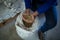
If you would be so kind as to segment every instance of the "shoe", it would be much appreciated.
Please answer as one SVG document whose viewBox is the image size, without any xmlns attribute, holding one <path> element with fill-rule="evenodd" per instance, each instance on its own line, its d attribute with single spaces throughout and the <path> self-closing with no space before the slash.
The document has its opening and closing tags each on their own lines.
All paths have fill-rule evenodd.
<svg viewBox="0 0 60 40">
<path fill-rule="evenodd" d="M 45 39 L 43 37 L 43 33 L 42 32 L 38 32 L 39 39 L 41 40 Z"/>
</svg>

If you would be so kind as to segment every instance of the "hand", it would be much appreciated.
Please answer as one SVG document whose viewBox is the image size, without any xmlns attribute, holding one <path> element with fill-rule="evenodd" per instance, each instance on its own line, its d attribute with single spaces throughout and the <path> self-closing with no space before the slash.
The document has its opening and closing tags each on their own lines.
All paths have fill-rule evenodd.
<svg viewBox="0 0 60 40">
<path fill-rule="evenodd" d="M 29 14 L 30 14 L 30 9 L 26 9 L 24 13 Z"/>
<path fill-rule="evenodd" d="M 22 16 L 26 16 L 30 14 L 30 9 L 26 9 Z"/>
<path fill-rule="evenodd" d="M 38 13 L 36 10 L 32 15 L 35 17 L 39 14 Z"/>
<path fill-rule="evenodd" d="M 28 23 L 32 23 L 34 20 L 34 16 L 30 14 L 31 15 L 23 14 L 23 16 L 22 20 L 23 20 Z"/>
</svg>

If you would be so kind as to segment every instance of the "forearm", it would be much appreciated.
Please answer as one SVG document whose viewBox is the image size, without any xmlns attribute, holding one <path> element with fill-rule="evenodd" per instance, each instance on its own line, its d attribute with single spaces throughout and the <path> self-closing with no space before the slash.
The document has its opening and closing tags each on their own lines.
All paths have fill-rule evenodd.
<svg viewBox="0 0 60 40">
<path fill-rule="evenodd" d="M 48 0 L 47 2 L 37 8 L 39 9 L 35 10 L 38 11 L 39 14 L 45 13 L 51 6 L 52 8 L 52 6 L 56 0 Z"/>
<path fill-rule="evenodd" d="M 31 6 L 31 0 L 23 0 L 25 1 L 25 5 L 26 9 L 29 9 Z"/>
</svg>

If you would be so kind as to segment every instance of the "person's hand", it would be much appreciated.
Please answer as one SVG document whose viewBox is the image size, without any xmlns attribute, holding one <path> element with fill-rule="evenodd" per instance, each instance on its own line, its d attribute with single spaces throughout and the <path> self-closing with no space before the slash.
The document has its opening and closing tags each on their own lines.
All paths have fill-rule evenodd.
<svg viewBox="0 0 60 40">
<path fill-rule="evenodd" d="M 36 11 L 31 15 L 36 16 L 38 15 L 38 12 Z"/>
<path fill-rule="evenodd" d="M 36 11 L 31 14 L 35 17 L 38 16 L 38 12 Z"/>
<path fill-rule="evenodd" d="M 30 15 L 30 9 L 26 9 L 24 13 L 28 15 L 29 13 Z"/>
<path fill-rule="evenodd" d="M 28 23 L 33 23 L 34 19 L 34 16 L 30 14 L 29 15 L 25 14 L 23 14 L 23 16 L 22 20 L 23 20 Z"/>
</svg>

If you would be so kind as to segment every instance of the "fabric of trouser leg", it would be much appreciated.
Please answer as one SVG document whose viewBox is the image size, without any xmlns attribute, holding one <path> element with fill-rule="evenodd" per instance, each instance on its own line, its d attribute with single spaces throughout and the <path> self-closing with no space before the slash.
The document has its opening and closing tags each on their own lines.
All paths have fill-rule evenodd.
<svg viewBox="0 0 60 40">
<path fill-rule="evenodd" d="M 38 31 L 46 32 L 47 31 L 55 27 L 57 23 L 57 16 L 56 7 L 54 7 L 56 6 L 52 7 L 47 11 L 45 13 L 46 18 L 46 22 L 44 24 Z"/>
</svg>

